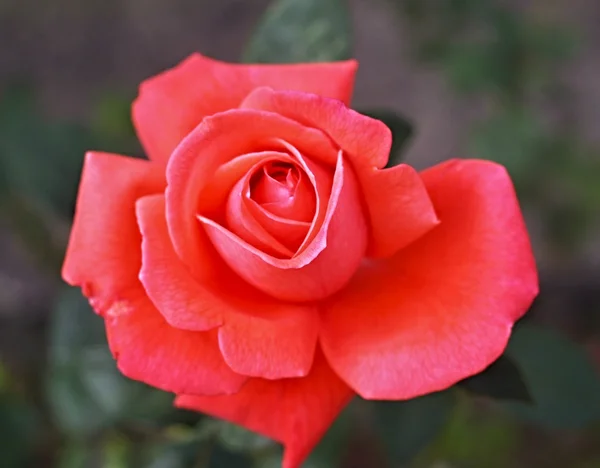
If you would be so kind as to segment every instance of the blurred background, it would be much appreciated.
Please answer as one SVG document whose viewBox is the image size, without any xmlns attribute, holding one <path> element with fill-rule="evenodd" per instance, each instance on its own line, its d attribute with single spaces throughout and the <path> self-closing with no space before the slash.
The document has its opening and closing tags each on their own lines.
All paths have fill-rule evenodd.
<svg viewBox="0 0 600 468">
<path fill-rule="evenodd" d="M 360 62 L 353 108 L 385 120 L 395 134 L 394 160 L 402 159 L 420 169 L 454 156 L 492 159 L 508 166 L 525 212 L 540 269 L 542 292 L 534 307 L 517 329 L 504 359 L 479 378 L 437 394 L 402 403 L 352 403 L 305 465 L 310 468 L 600 467 L 600 31 L 600 4 L 594 0 L 275 0 L 106 0 L 99 2 L 72 0 L 0 0 L 0 467 L 115 468 L 272 468 L 280 466 L 280 449 L 272 442 L 225 423 L 171 408 L 171 396 L 121 378 L 107 349 L 102 324 L 77 291 L 62 284 L 59 273 L 69 230 L 84 152 L 87 148 L 142 156 L 129 119 L 129 107 L 141 80 L 174 65 L 195 50 L 222 60 L 268 62 L 339 59 L 354 55 Z"/>
</svg>

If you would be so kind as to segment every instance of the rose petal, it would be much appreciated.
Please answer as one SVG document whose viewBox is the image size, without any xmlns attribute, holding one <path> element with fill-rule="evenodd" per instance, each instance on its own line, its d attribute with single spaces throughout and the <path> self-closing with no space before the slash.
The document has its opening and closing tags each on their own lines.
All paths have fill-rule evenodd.
<svg viewBox="0 0 600 468">
<path fill-rule="evenodd" d="M 137 290 L 132 290 L 113 303 L 106 313 L 105 321 L 110 348 L 117 361 L 120 371 L 129 378 L 140 381 L 169 392 L 209 395 L 236 393 L 248 378 L 233 372 L 225 362 L 218 348 L 216 331 L 198 332 L 179 330 L 168 325 L 146 296 L 143 290 L 140 286 Z"/>
<path fill-rule="evenodd" d="M 341 289 L 349 280 L 356 270 L 364 255 L 367 239 L 367 227 L 363 216 L 359 190 L 352 169 L 344 166 L 344 159 L 340 154 L 325 219 L 315 239 L 307 249 L 299 255 L 290 259 L 277 259 L 258 250 L 215 222 L 205 217 L 199 217 L 215 247 L 229 266 L 240 276 L 260 290 L 276 298 L 288 301 L 313 301 L 322 299 Z M 313 260 L 311 249 L 313 244 L 317 244 L 319 253 Z M 306 258 L 311 258 L 311 262 L 306 262 Z"/>
<path fill-rule="evenodd" d="M 140 198 L 136 205 L 137 218 L 143 238 L 142 247 L 142 266 L 139 277 L 149 297 L 168 323 L 174 327 L 189 330 L 204 331 L 223 325 L 223 315 L 227 313 L 227 305 L 208 287 L 200 284 L 194 280 L 179 259 L 175 255 L 170 240 L 166 223 L 164 194 Z M 210 264 L 215 262 L 208 253 L 204 264 Z"/>
<path fill-rule="evenodd" d="M 148 161 L 110 154 L 94 152 L 88 152 L 86 156 L 80 185 L 76 211 L 62 272 L 62 276 L 68 284 L 80 286 L 97 312 L 102 314 L 120 293 L 138 284 L 137 276 L 141 263 L 141 238 L 135 218 L 135 201 L 142 196 L 163 191 L 165 187 L 165 177 L 162 168 Z"/>
<path fill-rule="evenodd" d="M 234 110 L 207 117 L 178 147 L 170 161 L 167 170 L 168 187 L 166 191 L 167 217 L 170 235 L 176 252 L 196 277 L 201 277 L 202 257 L 199 247 L 203 229 L 196 219 L 200 202 L 199 198 L 207 184 L 221 166 L 241 155 L 282 146 L 274 139 L 278 138 L 288 141 L 305 154 L 313 154 L 338 153 L 329 140 L 321 131 L 307 128 L 293 121 L 271 113 L 249 110 Z"/>
<path fill-rule="evenodd" d="M 242 155 L 235 158 L 219 167 L 215 174 L 210 180 L 199 196 L 198 212 L 203 214 L 220 223 L 226 222 L 222 212 L 228 198 L 231 193 L 236 182 L 245 177 L 263 162 L 268 161 L 284 161 L 293 163 L 294 161 L 289 154 L 278 151 L 264 151 Z M 310 228 L 310 223 L 307 223 L 281 219 L 265 211 L 252 200 L 248 200 L 244 197 L 244 208 L 250 212 L 250 216 L 256 220 L 261 226 L 279 242 L 292 251 L 296 251 Z M 244 239 L 251 243 L 248 239 Z"/>
<path fill-rule="evenodd" d="M 243 200 L 245 191 L 248 184 L 247 178 L 242 178 L 234 187 L 231 192 L 227 204 L 226 213 L 227 225 L 231 231 L 250 244 L 262 251 L 277 258 L 290 258 L 295 254 L 270 234 L 252 215 L 247 208 Z"/>
<path fill-rule="evenodd" d="M 321 342 L 327 359 L 338 374 L 360 395 L 369 399 L 407 399 L 446 388 L 460 380 L 483 370 L 504 351 L 513 323 L 528 309 L 538 290 L 537 274 L 527 234 L 511 182 L 504 168 L 489 162 L 469 160 L 444 163 L 424 172 L 422 176 L 442 223 L 417 242 L 390 259 L 374 262 L 360 270 L 348 287 L 324 306 Z"/>
<path fill-rule="evenodd" d="M 272 160 L 275 161 L 293 161 L 288 153 L 281 151 L 259 151 L 240 155 L 234 158 L 218 167 L 214 174 L 206 183 L 198 197 L 198 204 L 197 211 L 201 213 L 207 214 L 212 217 L 221 216 L 224 207 L 231 191 L 237 182 L 262 161 Z"/>
<path fill-rule="evenodd" d="M 307 126 L 317 128 L 328 134 L 342 150 L 354 167 L 360 180 L 371 223 L 371 238 L 368 255 L 376 257 L 387 257 L 419 238 L 438 223 L 438 219 L 425 189 L 416 172 L 405 164 L 388 169 L 381 169 L 387 164 L 391 143 L 391 132 L 382 122 L 360 114 L 348 108 L 341 102 L 312 94 L 293 92 L 277 92 L 267 88 L 258 88 L 244 100 L 241 107 L 274 112 L 293 119 Z M 331 157 L 325 153 L 315 153 L 316 158 Z M 330 159 L 323 159 L 330 164 Z"/>
<path fill-rule="evenodd" d="M 133 105 L 133 120 L 139 137 L 150 158 L 166 163 L 178 143 L 207 116 L 237 107 L 248 93 L 258 86 L 269 86 L 273 88 L 311 92 L 348 102 L 351 96 L 357 64 L 354 60 L 334 63 L 279 65 L 242 65 L 225 63 L 205 57 L 199 54 L 193 54 L 178 65 L 141 83 L 138 97 Z"/>
<path fill-rule="evenodd" d="M 268 172 L 269 167 L 263 165 L 263 174 L 256 174 L 254 177 L 259 179 L 255 186 L 251 187 L 251 196 L 247 198 L 252 200 L 276 216 L 298 221 L 309 222 L 313 219 L 316 209 L 315 191 L 307 176 L 295 166 L 290 167 L 286 176 L 285 185 L 271 177 Z M 292 171 L 296 171 L 296 176 L 292 176 Z"/>
<path fill-rule="evenodd" d="M 252 379 L 236 395 L 208 397 L 185 395 L 179 395 L 174 403 L 178 407 L 198 411 L 233 422 L 285 444 L 282 468 L 299 468 L 338 415 L 353 397 L 353 393 L 331 370 L 319 352 L 315 358 L 315 363 L 309 375 L 305 378 L 270 381 L 259 379 Z"/>
<path fill-rule="evenodd" d="M 331 190 L 331 178 L 329 173 L 317 165 L 306 159 L 288 142 L 279 142 L 293 154 L 294 158 L 289 156 L 274 158 L 266 158 L 247 171 L 231 191 L 227 204 L 226 216 L 227 226 L 232 232 L 251 245 L 271 256 L 278 258 L 291 258 L 296 253 L 300 253 L 303 249 L 317 234 L 326 215 L 326 209 Z M 287 208 L 288 215 L 293 218 L 302 217 L 306 207 L 296 205 L 306 203 L 312 203 L 310 207 L 312 224 L 294 224 L 277 222 L 274 214 L 268 212 L 255 204 L 251 185 L 258 172 L 262 170 L 265 164 L 270 164 L 276 162 L 281 162 L 295 166 L 299 163 L 301 173 L 307 181 L 308 188 L 304 186 L 296 187 L 297 191 L 304 192 L 310 190 L 310 194 L 297 193 L 295 199 Z M 298 236 L 298 228 L 302 229 L 301 236 Z M 290 234 L 294 235 L 290 239 L 284 236 Z M 320 252 L 314 251 L 312 255 L 316 256 Z M 271 227 L 275 227 L 275 231 L 271 232 Z M 214 222 L 219 219 L 212 218 Z"/>
<path fill-rule="evenodd" d="M 266 210 L 261 206 L 257 204 L 254 200 L 249 200 L 246 204 L 249 213 L 276 239 L 292 251 L 298 251 L 309 231 L 312 223 L 281 218 Z"/>
<path fill-rule="evenodd" d="M 309 306 L 303 307 L 282 303 L 262 308 L 259 303 L 248 308 L 248 312 L 226 317 L 226 324 L 219 330 L 219 345 L 225 360 L 232 369 L 240 374 L 268 379 L 277 379 L 306 376 L 312 367 L 319 329 L 319 320 L 317 310 Z"/>
<path fill-rule="evenodd" d="M 314 214 L 310 227 L 302 243 L 296 253 L 296 257 L 303 253 L 308 249 L 310 253 L 303 255 L 304 259 L 303 264 L 311 262 L 325 247 L 327 243 L 314 241 L 319 234 L 324 239 L 326 234 L 322 230 L 328 212 L 330 199 L 333 191 L 332 186 L 333 180 L 331 174 L 323 167 L 309 158 L 305 158 L 303 154 L 294 145 L 287 141 L 280 139 L 276 140 L 287 149 L 302 166 L 307 177 L 310 181 L 316 194 Z M 341 159 L 341 154 L 338 150 L 338 155 L 337 160 Z"/>
<path fill-rule="evenodd" d="M 216 255 L 206 236 L 201 238 L 205 272 L 202 282 L 194 279 L 172 249 L 164 215 L 164 198 L 160 196 L 142 198 L 137 205 L 139 219 L 143 234 L 143 264 L 140 277 L 148 294 L 161 313 L 173 326 L 190 330 L 204 330 L 222 324 L 218 332 L 220 349 L 228 365 L 237 373 L 273 379 L 307 375 L 312 363 L 317 340 L 319 319 L 314 307 L 288 304 L 276 301 L 259 293 L 233 274 Z"/>
</svg>

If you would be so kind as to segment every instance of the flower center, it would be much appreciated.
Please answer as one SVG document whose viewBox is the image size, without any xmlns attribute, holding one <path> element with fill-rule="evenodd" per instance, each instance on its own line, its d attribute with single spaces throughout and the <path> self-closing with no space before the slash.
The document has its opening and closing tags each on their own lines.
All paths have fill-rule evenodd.
<svg viewBox="0 0 600 468">
<path fill-rule="evenodd" d="M 257 171 L 252 180 L 250 185 L 251 191 L 251 197 L 258 203 L 262 205 L 269 203 L 284 203 L 294 196 L 297 184 L 300 177 L 298 170 L 294 165 L 288 163 L 274 162 L 269 162 L 263 166 L 262 171 Z"/>
<path fill-rule="evenodd" d="M 250 198 L 267 210 L 278 216 L 301 221 L 311 221 L 314 214 L 316 200 L 313 188 L 308 178 L 296 164 L 285 162 L 271 161 L 266 164 L 252 176 L 250 183 Z"/>
</svg>

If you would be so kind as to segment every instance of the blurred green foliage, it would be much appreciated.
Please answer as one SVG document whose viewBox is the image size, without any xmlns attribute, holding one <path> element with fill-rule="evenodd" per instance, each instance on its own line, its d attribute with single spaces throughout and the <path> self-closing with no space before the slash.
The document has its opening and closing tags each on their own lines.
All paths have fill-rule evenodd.
<svg viewBox="0 0 600 468">
<path fill-rule="evenodd" d="M 568 100 L 568 91 L 558 72 L 576 53 L 579 40 L 574 32 L 560 25 L 539 21 L 519 9 L 496 0 L 389 0 L 409 22 L 416 58 L 438 66 L 457 93 L 486 103 L 486 114 L 473 126 L 466 156 L 496 161 L 506 166 L 514 180 L 521 199 L 527 207 L 539 213 L 543 230 L 542 236 L 552 249 L 573 254 L 591 236 L 600 211 L 600 148 L 590 148 L 582 142 L 577 127 L 566 118 L 548 119 L 548 102 L 559 112 Z M 534 104 L 543 101 L 545 106 Z"/>
<path fill-rule="evenodd" d="M 351 44 L 351 22 L 350 13 L 344 0 L 275 0 L 269 7 L 244 53 L 245 62 L 264 63 L 295 63 L 342 60 L 352 57 Z"/>
<path fill-rule="evenodd" d="M 382 121 L 390 130 L 392 138 L 392 144 L 388 163 L 386 167 L 391 167 L 396 165 L 401 162 L 403 156 L 402 152 L 405 147 L 413 136 L 414 132 L 413 124 L 404 117 L 393 111 L 392 110 L 360 110 L 361 113 L 375 119 Z"/>
<path fill-rule="evenodd" d="M 519 416 L 548 426 L 560 428 L 579 428 L 600 420 L 600 376 L 595 369 L 590 357 L 583 349 L 565 337 L 552 331 L 526 325 L 516 327 L 506 352 L 519 366 L 532 395 L 534 405 L 525 405 L 519 402 L 511 402 L 506 405 Z"/>
<path fill-rule="evenodd" d="M 127 379 L 118 372 L 107 345 L 102 319 L 96 316 L 78 290 L 65 287 L 59 292 L 48 327 L 46 373 L 24 382 L 0 361 L 0 466 L 9 468 L 52 466 L 59 468 L 273 468 L 281 466 L 281 448 L 272 441 L 225 422 L 172 408 L 172 396 Z M 582 141 L 575 126 L 548 122 L 542 109 L 530 104 L 535 96 L 555 97 L 565 90 L 556 72 L 577 46 L 570 31 L 534 20 L 493 0 L 384 0 L 393 3 L 413 28 L 415 59 L 435 64 L 462 97 L 484 99 L 490 103 L 486 116 L 471 128 L 470 155 L 505 163 L 514 178 L 520 197 L 540 214 L 545 237 L 557 248 L 573 254 L 587 233 L 600 208 L 599 161 L 596 150 Z M 347 467 L 369 447 L 368 467 L 512 467 L 527 448 L 526 433 L 530 423 L 550 431 L 560 428 L 582 431 L 600 420 L 600 380 L 583 348 L 557 333 L 538 329 L 530 324 L 517 324 L 506 354 L 482 373 L 445 391 L 402 402 L 354 402 L 336 421 L 305 464 L 306 468 Z M 64 251 L 84 152 L 90 148 L 135 155 L 141 153 L 129 118 L 130 95 L 113 92 L 102 94 L 87 120 L 76 124 L 48 118 L 38 108 L 34 89 L 18 85 L 3 92 L 0 102 L 0 215 L 43 266 L 57 276 Z M 262 63 L 335 60 L 351 57 L 351 15 L 344 0 L 275 0 L 258 26 L 244 54 L 244 60 Z M 393 138 L 390 165 L 397 164 L 414 130 L 411 123 L 391 109 L 363 111 L 389 125 Z M 596 451 L 584 460 L 576 455 L 569 466 L 595 467 L 600 456 Z"/>
<path fill-rule="evenodd" d="M 66 288 L 59 298 L 50 329 L 48 377 L 47 388 L 49 403 L 55 420 L 62 430 L 74 437 L 82 437 L 91 436 L 105 429 L 117 428 L 126 423 L 151 424 L 158 422 L 172 410 L 172 396 L 165 392 L 155 390 L 122 377 L 108 348 L 103 327 L 103 320 L 94 313 L 78 289 Z"/>
<path fill-rule="evenodd" d="M 7 185 L 6 191 L 17 197 L 23 197 L 34 200 L 41 205 L 41 209 L 50 209 L 65 217 L 71 216 L 73 210 L 79 176 L 82 165 L 82 154 L 89 149 L 92 142 L 88 131 L 84 126 L 76 124 L 50 122 L 41 117 L 35 106 L 35 97 L 32 91 L 26 87 L 21 86 L 8 89 L 0 103 L 0 167 Z"/>
<path fill-rule="evenodd" d="M 408 401 L 390 402 L 377 402 L 372 404 L 376 419 L 375 427 L 391 459 L 400 464 L 408 463 L 433 441 L 446 424 L 452 411 L 455 401 L 453 392 L 449 390 L 420 397 Z"/>
</svg>

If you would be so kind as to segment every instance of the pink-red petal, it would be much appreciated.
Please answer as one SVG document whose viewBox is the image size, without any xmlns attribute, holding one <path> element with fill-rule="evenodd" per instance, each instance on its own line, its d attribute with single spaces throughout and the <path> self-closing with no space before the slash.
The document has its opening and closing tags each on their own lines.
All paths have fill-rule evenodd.
<svg viewBox="0 0 600 468">
<path fill-rule="evenodd" d="M 360 114 L 348 108 L 341 102 L 313 94 L 294 92 L 278 92 L 268 88 L 259 88 L 251 93 L 243 102 L 242 107 L 278 113 L 313 128 L 317 128 L 328 134 L 342 150 L 357 172 L 370 218 L 371 227 L 370 256 L 386 258 L 417 239 L 436 225 L 438 220 L 432 204 L 416 172 L 406 165 L 382 170 L 387 163 L 391 144 L 391 132 L 382 122 Z M 317 158 L 327 154 L 315 154 Z"/>
<path fill-rule="evenodd" d="M 206 275 L 200 282 L 192 277 L 175 253 L 170 243 L 164 213 L 164 199 L 161 195 L 142 198 L 138 203 L 138 217 L 143 235 L 143 263 L 140 277 L 147 293 L 170 325 L 182 329 L 176 332 L 189 331 L 194 336 L 193 330 L 205 330 L 219 325 L 218 344 L 225 361 L 235 373 L 272 379 L 302 376 L 308 373 L 312 364 L 318 333 L 319 318 L 314 307 L 289 304 L 274 300 L 256 291 L 231 272 L 215 254 L 214 250 L 206 237 L 201 238 L 203 257 L 205 261 Z"/>
<path fill-rule="evenodd" d="M 204 332 L 195 332 L 176 329 L 167 324 L 140 287 L 127 292 L 112 304 L 105 314 L 105 321 L 110 348 L 117 361 L 120 371 L 129 378 L 140 381 L 169 392 L 211 395 L 236 393 L 246 381 L 247 377 L 235 373 L 225 362 L 218 347 L 216 330 Z"/>
<path fill-rule="evenodd" d="M 219 329 L 219 345 L 225 360 L 232 369 L 240 374 L 268 379 L 277 379 L 306 376 L 312 368 L 319 330 L 319 320 L 317 310 L 309 305 L 305 307 L 282 303 L 277 307 L 261 307 L 260 302 L 246 312 L 227 317 L 225 325 Z"/>
<path fill-rule="evenodd" d="M 226 219 L 228 228 L 242 239 L 262 251 L 278 258 L 290 258 L 295 254 L 278 240 L 256 220 L 249 210 L 246 204 L 246 200 L 250 194 L 249 183 L 250 173 L 247 176 L 239 180 L 230 193 L 227 203 L 226 210 Z"/>
<path fill-rule="evenodd" d="M 350 167 L 344 167 L 344 159 L 340 154 L 326 216 L 317 235 L 304 252 L 290 259 L 278 259 L 268 255 L 248 244 L 234 234 L 208 218 L 199 217 L 215 247 L 229 266 L 239 275 L 258 289 L 276 298 L 286 301 L 316 301 L 327 297 L 342 288 L 350 279 L 358 267 L 364 255 L 367 242 L 367 227 L 362 210 L 359 190 L 354 173 Z M 313 259 L 311 251 L 314 243 L 318 253 Z"/>
<path fill-rule="evenodd" d="M 144 197 L 138 200 L 136 207 L 138 223 L 143 236 L 142 249 L 142 267 L 140 273 L 140 279 L 149 297 L 168 323 L 174 327 L 188 330 L 205 331 L 222 325 L 224 311 L 226 314 L 226 305 L 208 288 L 195 281 L 175 254 L 171 244 L 166 223 L 164 194 Z"/>
<path fill-rule="evenodd" d="M 323 307 L 321 341 L 327 359 L 338 374 L 361 396 L 371 399 L 407 399 L 445 388 L 462 379 L 481 371 L 497 358 L 504 350 L 514 322 L 525 313 L 538 291 L 537 273 L 527 233 L 511 182 L 504 168 L 493 163 L 473 160 L 447 162 L 425 171 L 422 176 L 442 223 L 416 242 L 389 259 L 371 262 L 359 271 L 348 287 Z"/>
<path fill-rule="evenodd" d="M 138 198 L 149 194 L 158 193 L 164 190 L 166 183 L 163 169 L 152 162 L 105 153 L 89 152 L 86 156 L 79 191 L 75 216 L 61 276 L 70 284 L 80 286 L 97 312 L 102 314 L 118 295 L 139 283 L 137 277 L 141 262 L 141 237 L 135 218 L 135 203 Z"/>
<path fill-rule="evenodd" d="M 307 237 L 311 224 L 310 222 L 297 221 L 288 219 L 281 218 L 266 210 L 251 199 L 246 204 L 249 212 L 271 235 L 291 250 L 296 252 Z"/>
<path fill-rule="evenodd" d="M 314 93 L 350 103 L 357 63 L 352 60 L 344 62 L 284 65 L 245 65 L 224 63 L 198 54 L 193 54 L 178 65 L 143 82 L 132 110 L 133 119 L 139 138 L 151 159 L 166 163 L 172 152 L 182 139 L 206 117 L 216 113 L 236 108 L 253 89 L 260 86 L 267 86 L 280 90 L 294 90 Z"/>
<path fill-rule="evenodd" d="M 289 161 L 293 161 L 287 153 L 282 151 L 260 151 L 240 155 L 234 158 L 218 167 L 215 172 L 206 183 L 198 197 L 198 203 L 197 208 L 199 213 L 222 217 L 223 208 L 225 205 L 230 192 L 237 182 L 262 161 L 270 160 Z"/>
<path fill-rule="evenodd" d="M 309 222 L 313 219 L 316 208 L 315 191 L 306 174 L 295 166 L 289 168 L 284 182 L 278 181 L 270 175 L 269 170 L 272 170 L 273 165 L 263 167 L 262 174 L 257 174 L 253 177 L 258 179 L 255 185 L 251 186 L 251 199 L 275 215 L 286 219 Z"/>
<path fill-rule="evenodd" d="M 206 118 L 178 147 L 170 160 L 167 170 L 168 187 L 166 191 L 167 217 L 170 235 L 176 252 L 195 276 L 202 277 L 203 259 L 200 250 L 202 227 L 196 218 L 201 204 L 200 197 L 209 182 L 220 167 L 240 156 L 248 153 L 282 148 L 278 139 L 284 139 L 305 154 L 330 154 L 335 159 L 337 151 L 328 138 L 320 131 L 305 127 L 294 121 L 269 112 L 263 112 L 251 110 L 233 110 Z"/>
<path fill-rule="evenodd" d="M 371 225 L 371 241 L 369 246 L 368 255 L 372 257 L 382 258 L 389 257 L 426 233 L 438 224 L 439 220 L 420 176 L 413 168 L 405 164 L 401 164 L 391 168 L 381 170 L 376 168 L 365 168 L 361 180 L 370 215 Z"/>
<path fill-rule="evenodd" d="M 335 374 L 329 367 L 319 351 L 316 356 L 313 368 L 308 376 L 303 378 L 268 381 L 260 379 L 251 379 L 236 395 L 208 397 L 185 395 L 178 396 L 175 402 L 176 406 L 201 412 L 230 421 L 283 443 L 285 447 L 282 468 L 299 468 L 339 414 L 350 401 L 354 394 Z"/>
</svg>

